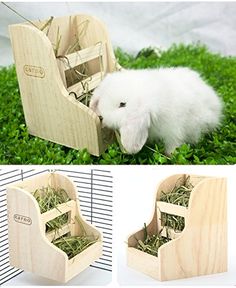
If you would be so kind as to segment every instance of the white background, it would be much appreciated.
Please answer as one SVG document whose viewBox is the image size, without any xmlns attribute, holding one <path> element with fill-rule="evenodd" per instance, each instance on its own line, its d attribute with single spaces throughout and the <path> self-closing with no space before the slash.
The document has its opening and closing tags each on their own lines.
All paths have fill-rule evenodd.
<svg viewBox="0 0 236 288">
<path fill-rule="evenodd" d="M 50 3 L 37 2 L 33 3 L 15 2 L 7 3 L 21 14 L 30 20 L 45 19 L 51 16 L 60 16 L 83 13 L 93 15 L 104 21 L 108 28 L 114 48 L 118 46 L 129 52 L 136 53 L 142 48 L 150 46 L 156 46 L 164 48 L 168 48 L 171 44 L 180 42 L 189 43 L 200 41 L 208 46 L 212 51 L 219 52 L 225 55 L 236 55 L 236 2 L 149 2 L 78 2 L 48 2 Z M 18 23 L 25 22 L 24 21 L 0 3 L 0 66 L 8 65 L 13 62 L 10 41 L 8 34 L 8 25 Z"/>
<path fill-rule="evenodd" d="M 104 271 L 96 268 L 89 267 L 80 273 L 75 277 L 65 284 L 61 284 L 55 281 L 44 278 L 28 272 L 24 272 L 20 274 L 16 277 L 2 285 L 4 286 L 8 286 L 12 287 L 17 286 L 31 287 L 32 286 L 56 286 L 60 287 L 57 285 L 64 286 L 104 286 L 111 282 L 111 278 L 112 278 L 111 272 Z"/>
</svg>

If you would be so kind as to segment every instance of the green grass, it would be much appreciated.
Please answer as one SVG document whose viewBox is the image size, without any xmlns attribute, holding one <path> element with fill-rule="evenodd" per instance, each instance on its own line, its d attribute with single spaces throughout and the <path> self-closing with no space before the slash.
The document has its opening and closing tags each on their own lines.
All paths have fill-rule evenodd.
<svg viewBox="0 0 236 288">
<path fill-rule="evenodd" d="M 116 50 L 116 55 L 120 64 L 125 68 L 138 68 L 182 66 L 187 66 L 192 68 L 199 72 L 208 83 L 213 86 L 225 103 L 224 120 L 220 128 L 216 131 L 203 137 L 197 145 L 193 146 L 185 144 L 175 151 L 173 155 L 169 158 L 164 155 L 164 148 L 161 143 L 151 146 L 151 149 L 145 146 L 137 155 L 127 155 L 122 153 L 117 143 L 111 145 L 106 152 L 99 157 L 92 156 L 85 150 L 79 151 L 46 141 L 28 134 L 24 118 L 16 75 L 14 67 L 4 68 L 0 70 L 0 121 L 1 125 L 0 130 L 0 163 L 3 164 L 118 164 L 236 164 L 236 158 L 235 154 L 236 124 L 236 57 L 223 57 L 220 55 L 209 52 L 207 48 L 198 44 L 185 46 L 184 45 L 172 46 L 168 51 L 163 52 L 158 57 L 152 48 L 143 49 L 136 57 L 128 54 L 119 49 Z"/>
</svg>

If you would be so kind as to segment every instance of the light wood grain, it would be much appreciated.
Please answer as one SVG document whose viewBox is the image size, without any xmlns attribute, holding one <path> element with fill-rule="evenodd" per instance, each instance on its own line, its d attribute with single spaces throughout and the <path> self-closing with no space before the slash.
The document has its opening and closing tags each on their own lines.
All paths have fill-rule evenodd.
<svg viewBox="0 0 236 288">
<path fill-rule="evenodd" d="M 102 80 L 105 74 L 101 72 L 99 72 L 95 74 L 91 76 L 90 76 L 83 80 L 71 86 L 67 89 L 69 93 L 70 92 L 75 92 L 77 95 L 77 97 L 81 96 L 84 93 L 83 84 L 87 84 L 87 91 L 90 91 L 96 88 Z"/>
<path fill-rule="evenodd" d="M 160 273 L 160 269 L 159 260 L 158 258 L 147 253 L 145 253 L 137 249 L 132 247 L 128 247 L 127 252 L 127 265 L 132 268 L 139 271 L 153 278 L 159 278 Z"/>
<path fill-rule="evenodd" d="M 184 217 L 185 217 L 187 213 L 187 209 L 186 207 L 173 204 L 161 201 L 157 201 L 156 203 L 157 209 L 161 212 L 165 213 L 179 216 Z"/>
<path fill-rule="evenodd" d="M 190 179 L 193 179 L 194 187 L 191 193 L 188 209 L 180 210 L 178 205 L 171 206 L 167 205 L 162 209 L 166 212 L 168 211 L 172 214 L 185 216 L 185 228 L 180 234 L 170 230 L 172 240 L 160 247 L 158 251 L 158 257 L 153 258 L 145 253 L 136 249 L 137 239 L 143 239 L 144 233 L 143 229 L 131 235 L 128 239 L 128 265 L 133 268 L 154 278 L 161 281 L 171 280 L 224 272 L 227 271 L 227 203 L 226 178 L 220 178 L 191 175 Z M 162 190 L 166 193 L 172 190 L 177 181 L 184 181 L 188 175 L 174 175 L 161 182 L 157 190 L 156 200 L 159 200 Z M 149 233 L 153 234 L 162 229 L 160 221 L 160 216 L 157 207 L 161 202 L 157 201 L 152 220 L 147 226 Z M 165 228 L 162 232 L 162 235 L 166 235 Z M 176 214 L 173 207 L 176 206 Z"/>
<path fill-rule="evenodd" d="M 86 222 L 80 213 L 79 202 L 76 193 L 76 189 L 73 182 L 67 177 L 59 173 L 46 173 L 41 175 L 32 177 L 24 181 L 14 183 L 7 187 L 7 193 L 9 242 L 10 264 L 17 268 L 32 272 L 38 275 L 61 282 L 66 282 L 90 265 L 94 261 L 101 257 L 102 253 L 102 234 L 92 225 Z M 49 184 L 56 188 L 62 186 L 73 200 L 59 206 L 63 214 L 70 210 L 71 215 L 68 225 L 64 225 L 57 233 L 53 232 L 45 233 L 45 223 L 55 217 L 62 214 L 58 211 L 54 210 L 41 214 L 37 201 L 32 195 L 32 189 L 40 188 Z M 65 253 L 50 242 L 51 241 L 68 232 L 69 230 L 72 235 L 84 235 L 84 231 L 88 235 L 93 237 L 99 241 L 89 247 L 80 254 L 69 260 Z"/>
<path fill-rule="evenodd" d="M 58 204 L 56 208 L 50 210 L 40 215 L 42 220 L 45 224 L 51 220 L 70 211 L 75 210 L 76 204 L 77 203 L 73 200 L 71 200 L 65 203 L 59 204 Z"/>
<path fill-rule="evenodd" d="M 96 58 L 102 57 L 105 51 L 105 43 L 99 43 L 95 45 L 73 53 L 65 55 L 68 61 L 72 66 L 73 67 L 75 67 Z M 68 66 L 65 66 L 65 70 L 68 69 Z M 106 69 L 106 67 L 103 68 Z"/>
<path fill-rule="evenodd" d="M 157 230 L 160 234 L 161 231 L 161 235 L 169 238 L 174 239 L 179 237 L 179 233 L 177 233 L 172 229 L 170 228 L 166 229 L 166 227 L 163 227 L 161 219 L 162 215 L 160 214 L 165 213 L 172 215 L 183 217 L 186 219 L 187 213 L 188 213 L 188 209 L 185 207 L 161 201 L 157 201 L 156 204 L 156 208 L 157 226 Z"/>
<path fill-rule="evenodd" d="M 10 25 L 9 29 L 20 90 L 25 119 L 29 133 L 47 140 L 76 149 L 82 149 L 86 148 L 92 154 L 98 156 L 106 149 L 108 145 L 114 141 L 114 136 L 113 132 L 105 142 L 102 127 L 99 117 L 94 112 L 82 103 L 76 100 L 74 96 L 70 95 L 66 85 L 64 64 L 56 58 L 53 48 L 55 48 L 58 29 L 61 37 L 61 41 L 58 49 L 57 56 L 66 56 L 68 53 L 68 48 L 75 43 L 75 34 L 80 35 L 80 41 L 81 49 L 89 49 L 91 52 L 92 47 L 99 47 L 99 43 L 102 43 L 102 54 L 101 61 L 92 60 L 88 63 L 89 75 L 93 75 L 100 71 L 100 76 L 113 72 L 117 69 L 116 61 L 106 28 L 104 24 L 96 18 L 86 15 L 76 15 L 56 18 L 53 19 L 48 35 L 27 23 Z M 93 87 L 99 84 L 101 77 L 97 81 L 93 82 Z M 40 23 L 36 21 L 35 23 L 41 27 L 45 22 Z M 90 53 L 88 59 L 91 59 Z M 81 88 L 78 92 L 81 94 Z"/>
<path fill-rule="evenodd" d="M 56 230 L 58 231 L 51 231 L 46 233 L 47 240 L 48 239 L 51 243 L 51 241 L 56 239 L 70 232 L 71 232 L 71 226 L 70 224 L 66 224 L 64 225 L 59 229 Z M 74 236 L 73 234 L 72 236 Z"/>
<path fill-rule="evenodd" d="M 160 236 L 161 235 L 165 237 L 167 237 L 171 239 L 176 239 L 181 236 L 181 232 L 180 231 L 176 231 L 173 229 L 168 227 L 167 229 L 167 227 L 163 227 L 160 232 Z"/>
</svg>

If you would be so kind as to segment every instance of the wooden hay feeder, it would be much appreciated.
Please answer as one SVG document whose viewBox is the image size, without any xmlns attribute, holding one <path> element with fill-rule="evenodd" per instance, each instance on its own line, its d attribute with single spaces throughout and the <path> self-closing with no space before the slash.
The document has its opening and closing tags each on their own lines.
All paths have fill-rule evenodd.
<svg viewBox="0 0 236 288">
<path fill-rule="evenodd" d="M 9 26 L 10 35 L 11 39 L 25 118 L 29 133 L 47 140 L 76 149 L 87 148 L 88 152 L 94 155 L 99 156 L 113 140 L 114 136 L 110 130 L 102 128 L 100 119 L 88 106 L 85 95 L 96 88 L 105 75 L 119 69 L 113 51 L 105 25 L 96 18 L 86 15 L 77 15 L 51 19 L 47 21 L 18 24 Z"/>
<path fill-rule="evenodd" d="M 25 270 L 50 279 L 65 283 L 89 266 L 102 255 L 102 235 L 95 227 L 85 221 L 80 214 L 79 202 L 76 193 L 76 188 L 69 178 L 63 175 L 56 173 L 47 173 L 7 186 L 8 225 L 9 237 L 9 248 L 10 264 L 15 267 Z M 56 188 L 64 188 L 71 200 L 65 203 L 59 205 L 55 208 L 41 214 L 38 203 L 32 194 L 37 189 L 44 187 L 50 186 Z M 74 257 L 69 259 L 66 253 L 51 243 L 51 241 L 60 237 L 68 233 L 72 236 L 80 236 L 84 235 L 84 231 L 89 235 L 94 237 L 98 241 L 93 244 Z M 55 231 L 46 232 L 46 223 L 51 220 L 68 212 L 68 223 L 62 226 L 59 230 Z"/>
<path fill-rule="evenodd" d="M 167 233 L 172 240 L 162 245 L 158 250 L 158 258 L 135 248 L 137 244 L 137 239 L 144 240 L 144 229 L 132 234 L 128 239 L 127 258 L 128 262 L 128 266 L 156 279 L 162 281 L 178 279 L 223 272 L 227 271 L 227 225 L 226 192 L 226 180 L 222 178 L 203 177 L 191 175 L 190 180 L 194 187 L 190 196 L 188 208 L 160 201 L 159 201 L 162 190 L 166 193 L 171 191 L 179 179 L 184 181 L 186 175 L 174 175 L 161 182 L 157 190 L 154 215 L 151 221 L 147 227 L 147 231 L 150 236 L 159 232 L 164 237 Z M 184 217 L 185 221 L 185 227 L 183 231 L 179 233 L 168 228 L 168 232 L 162 227 L 161 216 L 161 212 Z"/>
</svg>

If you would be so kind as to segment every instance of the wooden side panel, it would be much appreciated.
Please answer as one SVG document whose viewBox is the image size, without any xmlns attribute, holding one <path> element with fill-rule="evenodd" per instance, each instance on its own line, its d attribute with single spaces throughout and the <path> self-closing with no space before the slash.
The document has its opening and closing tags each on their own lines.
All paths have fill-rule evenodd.
<svg viewBox="0 0 236 288">
<path fill-rule="evenodd" d="M 186 226 L 180 237 L 162 246 L 159 251 L 159 256 L 161 271 L 160 276 L 160 280 L 170 280 L 190 277 L 224 272 L 227 271 L 227 213 L 226 180 L 222 178 L 212 178 L 201 181 L 192 191 L 190 199 L 188 216 L 186 220 Z"/>
<path fill-rule="evenodd" d="M 155 279 L 159 279 L 160 277 L 160 270 L 159 261 L 158 257 L 153 256 L 147 253 L 141 251 L 135 248 L 129 247 L 127 249 L 127 265 L 132 268 L 139 271 Z"/>
<path fill-rule="evenodd" d="M 65 253 L 47 241 L 44 232 L 44 227 L 41 222 L 39 208 L 36 201 L 34 201 L 33 197 L 23 190 L 12 187 L 7 189 L 8 220 L 9 238 L 9 244 L 10 264 L 15 267 L 52 279 L 63 282 L 65 281 L 65 271 L 67 260 Z"/>
<path fill-rule="evenodd" d="M 84 270 L 96 260 L 98 260 L 102 255 L 102 243 L 103 242 L 99 241 L 90 246 L 79 254 L 69 261 L 68 272 L 67 270 L 66 281 L 68 281 L 69 280 Z"/>
</svg>

